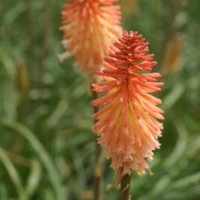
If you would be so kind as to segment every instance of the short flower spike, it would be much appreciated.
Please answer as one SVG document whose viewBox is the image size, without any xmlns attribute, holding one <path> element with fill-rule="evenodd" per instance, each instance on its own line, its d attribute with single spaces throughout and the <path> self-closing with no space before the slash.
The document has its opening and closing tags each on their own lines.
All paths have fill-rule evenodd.
<svg viewBox="0 0 200 200">
<path fill-rule="evenodd" d="M 158 92 L 162 89 L 158 88 L 164 84 L 160 82 L 156 82 L 156 79 L 162 76 L 158 73 L 149 72 L 156 63 L 153 59 L 154 54 L 148 54 L 148 44 L 143 37 L 136 32 L 130 31 L 130 33 L 124 31 L 122 38 L 117 41 L 110 49 L 109 57 L 104 59 L 104 63 L 105 69 L 101 72 L 96 72 L 106 80 L 97 84 L 93 84 L 93 90 L 98 93 L 107 93 L 106 95 L 92 101 L 92 105 L 98 107 L 104 106 L 93 116 L 98 122 L 94 125 L 93 129 L 99 136 L 99 143 L 106 148 L 105 156 L 112 159 L 111 167 L 119 174 L 119 170 L 122 175 L 126 174 L 130 174 L 132 170 L 136 171 L 139 176 L 147 171 L 151 174 L 147 161 L 151 161 L 153 158 L 153 150 L 158 149 L 160 145 L 157 138 L 161 136 L 161 130 L 163 129 L 163 125 L 157 121 L 157 119 L 162 120 L 164 119 L 162 115 L 163 111 L 156 106 L 161 104 L 161 100 L 151 95 L 150 93 Z"/>
<path fill-rule="evenodd" d="M 113 5 L 117 0 L 68 0 L 69 3 L 63 6 L 62 19 L 62 25 L 60 29 L 64 34 L 64 39 L 62 42 L 65 48 L 66 48 L 66 52 L 60 55 L 59 57 L 61 61 L 70 56 L 74 55 L 76 59 L 76 63 L 82 72 L 86 72 L 90 74 L 94 74 L 96 70 L 100 69 L 102 65 L 103 58 L 108 52 L 109 46 L 121 35 L 122 31 L 120 26 L 121 20 L 121 14 L 119 6 Z"/>
</svg>

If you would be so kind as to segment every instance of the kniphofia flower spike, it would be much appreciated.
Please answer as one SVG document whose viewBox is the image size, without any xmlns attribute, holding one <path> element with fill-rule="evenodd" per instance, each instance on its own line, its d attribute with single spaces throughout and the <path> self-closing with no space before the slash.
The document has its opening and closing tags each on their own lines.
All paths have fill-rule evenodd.
<svg viewBox="0 0 200 200">
<path fill-rule="evenodd" d="M 92 74 L 102 66 L 103 57 L 108 53 L 109 46 L 118 38 L 121 33 L 121 29 L 120 25 L 121 17 L 120 7 L 112 4 L 118 0 L 68 0 L 69 3 L 63 6 L 64 9 L 62 13 L 62 25 L 59 29 L 64 32 L 64 39 L 62 42 L 67 51 L 59 56 L 61 61 L 70 56 L 74 55 L 76 59 L 76 62 L 81 71 L 86 72 Z"/>
<path fill-rule="evenodd" d="M 111 166 L 116 172 L 117 176 L 126 174 L 130 174 L 132 170 L 136 171 L 139 176 L 147 171 L 151 174 L 147 161 L 151 161 L 153 158 L 153 150 L 158 149 L 160 145 L 157 138 L 161 136 L 161 131 L 164 127 L 155 119 L 163 120 L 162 111 L 157 105 L 161 104 L 161 100 L 151 95 L 150 93 L 159 92 L 163 83 L 155 81 L 162 75 L 158 73 L 149 72 L 156 63 L 153 59 L 154 54 L 148 54 L 148 44 L 143 37 L 136 32 L 130 31 L 130 33 L 124 31 L 122 38 L 111 47 L 110 48 L 109 57 L 104 59 L 104 63 L 105 69 L 101 72 L 96 72 L 106 80 L 97 84 L 93 84 L 93 90 L 98 93 L 104 92 L 108 94 L 92 101 L 92 105 L 97 107 L 104 106 L 93 116 L 98 122 L 94 125 L 93 130 L 100 136 L 98 142 L 106 148 L 105 154 L 107 158 L 112 158 L 112 162 Z"/>
</svg>

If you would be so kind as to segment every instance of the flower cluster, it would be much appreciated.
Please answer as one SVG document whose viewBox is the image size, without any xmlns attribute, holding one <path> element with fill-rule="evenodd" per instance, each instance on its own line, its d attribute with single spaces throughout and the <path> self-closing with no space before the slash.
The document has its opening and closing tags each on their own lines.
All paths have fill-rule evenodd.
<svg viewBox="0 0 200 200">
<path fill-rule="evenodd" d="M 108 52 L 109 47 L 118 37 L 121 33 L 121 29 L 120 25 L 121 17 L 120 7 L 112 4 L 118 0 L 67 0 L 70 2 L 62 7 L 64 8 L 62 15 L 62 25 L 60 29 L 64 34 L 64 39 L 62 42 L 65 48 L 66 48 L 66 52 L 60 55 L 59 57 L 61 61 L 70 56 L 74 55 L 76 59 L 76 62 L 81 71 L 86 72 L 90 74 L 94 74 L 96 70 L 100 69 L 102 65 L 103 58 Z"/>
<path fill-rule="evenodd" d="M 104 59 L 104 63 L 105 69 L 101 72 L 97 72 L 97 74 L 103 77 L 104 81 L 97 84 L 93 84 L 93 90 L 98 93 L 106 93 L 108 94 L 92 101 L 92 105 L 98 107 L 104 106 L 93 116 L 98 122 L 94 125 L 93 129 L 99 136 L 99 143 L 106 148 L 105 154 L 107 158 L 112 158 L 112 162 L 111 166 L 117 171 L 121 171 L 123 176 L 125 174 L 130 174 L 133 169 L 135 171 L 140 175 L 147 171 L 151 174 L 147 161 L 151 161 L 153 158 L 153 150 L 158 149 L 160 145 L 157 138 L 161 136 L 162 124 L 157 121 L 157 119 L 162 120 L 164 119 L 162 115 L 163 111 L 156 106 L 161 104 L 161 100 L 151 95 L 150 93 L 159 92 L 163 83 L 157 81 L 156 79 L 162 76 L 158 73 L 149 72 L 156 63 L 153 59 L 154 54 L 148 54 L 148 44 L 143 37 L 136 32 L 130 31 L 130 33 L 124 32 L 121 39 L 120 39 L 109 49 L 109 57 Z"/>
</svg>

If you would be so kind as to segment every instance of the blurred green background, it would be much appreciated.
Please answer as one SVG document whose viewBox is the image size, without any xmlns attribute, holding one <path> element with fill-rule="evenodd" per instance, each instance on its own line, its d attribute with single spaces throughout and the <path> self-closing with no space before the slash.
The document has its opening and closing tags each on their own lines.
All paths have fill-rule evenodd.
<svg viewBox="0 0 200 200">
<path fill-rule="evenodd" d="M 73 65 L 74 58 L 71 58 L 60 64 L 56 55 L 64 51 L 61 44 L 62 34 L 59 30 L 62 6 L 65 0 L 1 0 L 0 5 L 0 138 L 0 200 L 69 200 L 88 199 L 92 198 L 95 145 L 95 134 L 91 132 L 92 122 L 91 116 L 93 110 L 90 104 L 91 98 L 88 87 L 87 76 L 80 73 Z M 163 74 L 162 80 L 165 84 L 159 96 L 163 101 L 162 108 L 165 112 L 165 116 L 163 136 L 160 140 L 161 149 L 156 151 L 154 160 L 150 164 L 154 176 L 145 175 L 140 177 L 133 173 L 131 189 L 132 199 L 143 200 L 200 200 L 200 194 L 200 94 L 200 0 L 122 0 L 118 2 L 122 6 L 123 26 L 126 30 L 140 31 L 150 44 L 150 52 L 155 54 L 155 59 L 158 63 L 154 70 L 159 71 Z M 104 170 L 104 200 L 117 199 L 119 191 L 115 188 L 107 191 L 105 187 L 113 181 L 114 173 L 110 167 L 110 160 L 106 160 Z"/>
</svg>

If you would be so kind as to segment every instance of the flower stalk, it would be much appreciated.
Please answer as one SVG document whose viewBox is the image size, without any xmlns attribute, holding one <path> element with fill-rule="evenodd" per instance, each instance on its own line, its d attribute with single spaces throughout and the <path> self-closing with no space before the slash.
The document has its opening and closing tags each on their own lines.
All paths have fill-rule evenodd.
<svg viewBox="0 0 200 200">
<path fill-rule="evenodd" d="M 114 4 L 118 0 L 71 0 L 63 6 L 62 17 L 62 24 L 60 29 L 63 33 L 63 38 L 62 43 L 66 51 L 62 54 L 58 55 L 61 62 L 71 56 L 75 56 L 75 63 L 81 72 L 87 73 L 89 79 L 96 79 L 96 70 L 100 70 L 103 65 L 103 57 L 108 54 L 109 46 L 114 43 L 121 34 L 122 30 L 121 25 L 121 14 L 120 7 Z M 96 144 L 96 139 L 95 137 L 96 151 L 95 171 L 94 176 L 94 200 L 101 200 L 102 174 L 102 156 L 100 144 Z M 94 101 L 97 97 L 97 94 L 92 90 L 92 97 Z M 98 108 L 94 108 L 94 113 L 98 112 Z M 97 122 L 95 119 L 95 123 Z"/>
<path fill-rule="evenodd" d="M 120 195 L 121 200 L 130 200 L 131 198 L 131 196 L 129 195 L 131 180 L 131 175 L 129 174 L 125 174 L 122 179 L 121 182 L 121 189 L 120 187 L 121 191 L 121 197 Z"/>
<path fill-rule="evenodd" d="M 102 187 L 103 177 L 103 173 L 102 156 L 102 149 L 100 145 L 96 141 L 95 143 L 95 148 L 96 152 L 95 159 L 94 178 L 94 199 L 97 200 L 101 200 L 102 198 Z M 94 100 L 98 98 L 98 96 L 96 92 L 92 91 L 92 87 L 91 90 L 92 96 L 92 100 Z M 98 112 L 99 109 L 97 107 L 93 107 L 94 111 L 94 113 Z M 97 122 L 94 118 L 94 125 Z"/>
</svg>

